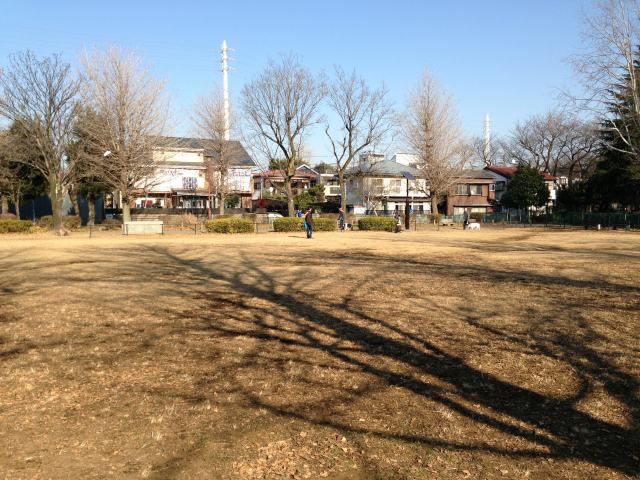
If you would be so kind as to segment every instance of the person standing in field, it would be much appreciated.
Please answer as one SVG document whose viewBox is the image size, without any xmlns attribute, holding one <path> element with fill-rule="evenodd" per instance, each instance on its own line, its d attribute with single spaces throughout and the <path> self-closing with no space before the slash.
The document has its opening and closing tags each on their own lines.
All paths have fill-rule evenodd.
<svg viewBox="0 0 640 480">
<path fill-rule="evenodd" d="M 345 213 L 343 209 L 341 207 L 339 210 L 338 223 L 339 229 L 342 231 L 344 231 L 345 227 Z"/>
<path fill-rule="evenodd" d="M 305 227 L 308 239 L 312 239 L 313 229 L 313 212 L 312 208 L 309 208 L 306 213 L 304 219 Z"/>
</svg>

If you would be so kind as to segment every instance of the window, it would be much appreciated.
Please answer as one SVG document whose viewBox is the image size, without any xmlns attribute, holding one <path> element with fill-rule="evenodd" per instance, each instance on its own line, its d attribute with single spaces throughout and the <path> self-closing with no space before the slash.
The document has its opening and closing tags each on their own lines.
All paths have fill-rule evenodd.
<svg viewBox="0 0 640 480">
<path fill-rule="evenodd" d="M 494 192 L 496 189 L 496 185 L 494 184 L 490 184 L 489 186 L 489 190 L 490 192 Z"/>
<path fill-rule="evenodd" d="M 197 186 L 197 177 L 183 177 L 182 180 L 182 185 L 183 189 L 188 190 L 196 190 Z"/>
<path fill-rule="evenodd" d="M 391 188 L 394 190 L 398 190 L 402 188 L 402 180 L 398 179 L 393 179 L 391 182 Z"/>
<path fill-rule="evenodd" d="M 459 195 L 468 195 L 468 185 L 464 184 L 457 184 L 456 189 L 456 194 Z"/>
<path fill-rule="evenodd" d="M 469 194 L 472 195 L 482 195 L 482 185 L 469 185 Z"/>
</svg>

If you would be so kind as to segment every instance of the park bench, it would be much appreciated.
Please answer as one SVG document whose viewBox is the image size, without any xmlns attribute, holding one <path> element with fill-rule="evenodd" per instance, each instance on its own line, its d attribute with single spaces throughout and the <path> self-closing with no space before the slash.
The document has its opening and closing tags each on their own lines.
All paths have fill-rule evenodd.
<svg viewBox="0 0 640 480">
<path fill-rule="evenodd" d="M 163 234 L 164 232 L 163 221 L 155 220 L 148 220 L 146 221 L 140 221 L 124 222 L 122 226 L 123 233 L 124 235 L 147 234 Z"/>
<path fill-rule="evenodd" d="M 452 219 L 441 219 L 440 221 L 440 225 L 443 226 L 453 226 L 454 223 Z"/>
</svg>

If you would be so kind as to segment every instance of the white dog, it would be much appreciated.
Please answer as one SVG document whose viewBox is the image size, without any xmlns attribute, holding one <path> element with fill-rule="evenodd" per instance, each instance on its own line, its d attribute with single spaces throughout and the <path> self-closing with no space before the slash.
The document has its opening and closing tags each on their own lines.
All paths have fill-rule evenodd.
<svg viewBox="0 0 640 480">
<path fill-rule="evenodd" d="M 479 230 L 480 228 L 480 224 L 476 222 L 475 222 L 467 224 L 467 229 L 470 230 Z"/>
</svg>

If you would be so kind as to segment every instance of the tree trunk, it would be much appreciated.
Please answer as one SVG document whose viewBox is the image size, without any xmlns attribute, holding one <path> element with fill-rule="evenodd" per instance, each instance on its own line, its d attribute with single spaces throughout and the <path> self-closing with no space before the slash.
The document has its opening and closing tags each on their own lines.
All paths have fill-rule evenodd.
<svg viewBox="0 0 640 480">
<path fill-rule="evenodd" d="M 3 195 L 1 198 L 1 204 L 2 214 L 8 214 L 9 212 L 9 204 L 8 197 Z"/>
<path fill-rule="evenodd" d="M 220 200 L 219 209 L 219 213 L 220 215 L 224 215 L 225 207 L 225 203 L 224 205 L 225 199 L 225 195 L 222 193 L 220 193 L 219 196 L 219 202 Z"/>
<path fill-rule="evenodd" d="M 346 213 L 347 209 L 346 204 L 346 185 L 344 179 L 344 172 L 341 168 L 338 172 L 339 183 L 340 189 L 341 202 L 341 207 L 346 216 Z"/>
<path fill-rule="evenodd" d="M 56 235 L 62 236 L 67 234 L 67 232 L 63 226 L 63 207 L 64 195 L 63 190 L 54 179 L 54 181 L 49 180 L 49 184 L 50 198 L 52 210 L 53 230 Z"/>
<path fill-rule="evenodd" d="M 433 194 L 432 193 L 431 200 L 431 213 L 434 214 L 438 214 L 438 199 L 437 195 Z"/>
<path fill-rule="evenodd" d="M 122 205 L 123 219 L 123 223 L 126 222 L 131 222 L 131 215 L 130 206 L 128 198 L 123 198 Z"/>
<path fill-rule="evenodd" d="M 74 211 L 74 215 L 76 216 L 80 216 L 80 212 L 78 202 L 77 193 L 74 188 L 69 191 L 69 195 Z"/>
<path fill-rule="evenodd" d="M 291 182 L 291 178 L 289 177 L 285 179 L 285 190 L 287 198 L 288 210 L 288 217 L 295 217 L 294 198 Z"/>
<path fill-rule="evenodd" d="M 95 223 L 95 198 L 92 194 L 87 197 L 88 207 L 88 214 L 87 225 L 94 225 Z"/>
<path fill-rule="evenodd" d="M 17 217 L 17 219 L 20 219 L 20 199 L 21 198 L 17 197 L 14 203 L 15 213 Z"/>
</svg>

